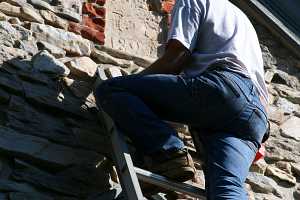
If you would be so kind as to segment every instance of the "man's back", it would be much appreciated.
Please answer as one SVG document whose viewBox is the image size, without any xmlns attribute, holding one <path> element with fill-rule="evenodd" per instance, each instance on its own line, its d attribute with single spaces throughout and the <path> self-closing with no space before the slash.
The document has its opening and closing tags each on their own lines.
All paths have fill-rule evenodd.
<svg viewBox="0 0 300 200">
<path fill-rule="evenodd" d="M 173 13 L 173 17 L 187 21 L 173 20 L 169 34 L 169 39 L 176 39 L 182 42 L 184 46 L 192 52 L 192 57 L 195 62 L 192 62 L 190 67 L 185 70 L 185 74 L 189 76 L 193 76 L 202 72 L 210 65 L 214 63 L 223 61 L 230 62 L 237 66 L 236 70 L 240 70 L 241 72 L 250 76 L 255 85 L 261 94 L 267 101 L 267 92 L 264 81 L 263 64 L 261 51 L 255 30 L 249 20 L 243 12 L 227 0 L 181 0 L 176 2 Z"/>
</svg>

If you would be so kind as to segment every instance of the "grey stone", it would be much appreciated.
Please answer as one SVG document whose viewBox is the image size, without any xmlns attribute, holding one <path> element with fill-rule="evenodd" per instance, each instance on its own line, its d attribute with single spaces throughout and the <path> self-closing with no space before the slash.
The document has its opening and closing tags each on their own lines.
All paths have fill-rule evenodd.
<svg viewBox="0 0 300 200">
<path fill-rule="evenodd" d="M 282 136 L 295 139 L 295 140 L 300 141 L 300 136 L 299 132 L 300 128 L 300 118 L 293 116 L 281 125 L 280 129 L 281 133 Z"/>
<path fill-rule="evenodd" d="M 27 52 L 23 50 L 10 47 L 4 46 L 5 45 L 0 45 L 0 64 L 1 64 L 11 59 L 16 58 L 25 59 L 29 57 L 28 53 Z"/>
<path fill-rule="evenodd" d="M 300 108 L 300 106 L 291 102 L 285 98 L 280 97 L 275 101 L 275 105 L 281 109 L 284 113 L 285 114 L 292 114 L 294 112 L 299 110 Z"/>
<path fill-rule="evenodd" d="M 37 41 L 37 45 L 40 51 L 41 50 L 46 50 L 52 54 L 55 58 L 60 58 L 65 57 L 66 53 L 66 51 L 61 48 L 58 47 L 49 43 L 43 41 L 39 41 L 38 43 Z"/>
<path fill-rule="evenodd" d="M 276 67 L 273 65 L 277 64 L 277 60 L 276 57 L 273 56 L 269 50 L 267 46 L 261 44 L 262 54 L 263 55 L 264 67 L 267 69 L 273 69 Z"/>
<path fill-rule="evenodd" d="M 296 104 L 300 104 L 300 92 L 297 90 L 289 87 L 285 85 L 280 84 L 276 84 L 275 86 L 274 84 L 274 89 L 278 92 L 281 97 L 283 97 Z"/>
<path fill-rule="evenodd" d="M 93 117 L 92 117 L 90 113 L 82 108 L 81 107 L 81 106 L 83 102 L 82 101 L 71 96 L 66 94 L 65 95 L 61 93 L 58 89 L 48 88 L 48 89 L 44 86 L 32 84 L 28 82 L 23 82 L 23 87 L 25 91 L 25 93 L 26 99 L 35 104 L 37 104 L 46 107 L 44 108 L 49 108 L 53 111 L 55 111 L 59 113 L 67 113 L 80 118 L 91 119 L 95 118 Z"/>
<path fill-rule="evenodd" d="M 70 72 L 70 71 L 63 63 L 58 60 L 47 51 L 46 50 L 42 50 L 44 51 L 41 51 L 32 58 L 32 63 L 33 67 L 41 72 L 49 73 L 61 76 L 68 76 Z"/>
<path fill-rule="evenodd" d="M 25 134 L 33 135 L 44 138 L 57 143 L 62 144 L 69 146 L 75 146 L 75 141 L 70 128 L 66 127 L 60 118 L 54 117 L 50 115 L 39 112 L 28 104 L 25 100 L 21 98 L 16 96 L 12 96 L 8 107 L 7 114 L 8 123 L 6 125 Z"/>
<path fill-rule="evenodd" d="M 7 15 L 12 16 L 20 17 L 21 15 L 21 8 L 16 6 L 14 6 L 6 2 L 1 2 L 0 5 L 0 11 Z"/>
<path fill-rule="evenodd" d="M 281 124 L 284 120 L 284 114 L 283 110 L 279 107 L 273 106 L 275 105 L 270 105 L 268 108 L 268 116 L 269 120 L 277 124 Z"/>
<path fill-rule="evenodd" d="M 22 23 L 20 19 L 16 17 L 13 17 L 7 20 L 7 21 L 12 24 L 15 25 L 21 25 Z"/>
<path fill-rule="evenodd" d="M 81 22 L 82 19 L 80 15 L 79 14 L 68 9 L 61 9 L 55 13 L 57 14 L 57 15 L 68 20 L 73 21 L 77 23 Z"/>
<path fill-rule="evenodd" d="M 31 24 L 30 30 L 34 32 L 34 35 L 38 41 L 44 41 L 61 48 L 65 50 L 68 54 L 72 55 L 83 56 L 88 56 L 91 54 L 91 50 L 92 46 L 90 41 L 82 38 L 81 36 L 74 33 L 69 32 L 46 25 L 42 24 L 32 23 Z"/>
<path fill-rule="evenodd" d="M 24 162 L 16 160 L 15 167 L 12 177 L 17 181 L 24 181 L 30 183 L 39 188 L 49 189 L 56 192 L 66 195 L 75 196 L 83 196 L 83 194 L 81 193 L 87 192 L 87 188 L 82 188 L 79 186 L 83 184 L 77 183 L 76 185 L 76 181 L 72 181 L 64 179 L 64 177 L 56 176 L 53 175 L 39 169 Z"/>
<path fill-rule="evenodd" d="M 46 10 L 40 10 L 40 13 L 41 15 L 44 19 L 46 24 L 50 25 L 54 27 L 66 30 L 68 30 L 69 24 L 70 23 L 66 20 L 61 18 L 54 13 L 50 11 Z"/>
<path fill-rule="evenodd" d="M 128 60 L 132 60 L 135 64 L 144 68 L 145 68 L 151 65 L 155 60 L 152 58 L 137 56 L 132 54 L 126 53 L 126 52 L 115 49 L 102 45 L 96 45 L 96 48 L 100 50 L 101 51 L 105 52 L 112 56 L 116 58 Z"/>
<path fill-rule="evenodd" d="M 50 86 L 52 84 L 48 83 L 50 82 L 49 77 L 44 74 L 34 71 L 21 71 L 21 70 L 17 72 L 17 73 L 20 78 L 20 79 L 30 82 L 39 84 L 44 85 Z"/>
<path fill-rule="evenodd" d="M 62 119 L 56 116 L 49 114 L 39 112 L 28 104 L 26 101 L 19 97 L 14 96 L 10 99 L 10 103 L 8 107 L 7 116 L 8 121 L 7 126 L 8 126 L 25 134 L 33 135 L 47 139 L 56 143 L 74 147 L 80 147 L 88 150 L 92 150 L 101 153 L 105 154 L 109 154 L 111 150 L 108 136 L 101 132 L 100 126 L 97 129 L 97 133 L 96 131 L 87 129 L 83 127 L 72 127 L 65 125 Z M 95 120 L 94 125 L 95 127 L 97 125 Z"/>
<path fill-rule="evenodd" d="M 0 90 L 0 104 L 7 103 L 8 102 L 10 98 L 10 94 L 5 91 L 1 89 Z"/>
<path fill-rule="evenodd" d="M 17 30 L 20 36 L 17 39 L 24 41 L 24 40 L 28 41 L 32 40 L 30 41 L 35 41 L 35 38 L 33 38 L 33 35 L 31 31 L 27 29 L 22 26 L 17 24 L 13 24 L 12 26 Z"/>
<path fill-rule="evenodd" d="M 59 145 L 52 143 L 47 140 L 34 136 L 27 135 L 21 134 L 9 128 L 1 126 L 0 129 L 0 150 L 3 154 L 12 155 L 18 158 L 24 159 L 30 161 L 46 168 L 56 169 L 69 166 L 92 161 L 99 159 L 101 156 L 95 152 L 72 148 Z"/>
<path fill-rule="evenodd" d="M 1 192 L 18 193 L 24 193 L 31 194 L 40 198 L 41 199 L 43 199 L 48 200 L 48 196 L 44 195 L 35 188 L 30 185 L 26 183 L 18 183 L 11 180 L 7 180 L 1 179 L 0 182 L 0 190 Z"/>
<path fill-rule="evenodd" d="M 28 6 L 22 6 L 21 8 L 21 12 L 22 12 L 20 17 L 24 18 L 24 19 L 32 22 L 43 23 L 44 23 L 44 20 L 38 12 L 34 9 Z"/>
<path fill-rule="evenodd" d="M 56 14 L 59 15 L 64 18 L 68 20 L 70 20 L 78 23 L 81 22 L 82 10 L 82 1 L 80 0 L 70 0 L 66 1 L 60 1 L 60 5 L 56 7 Z"/>
<path fill-rule="evenodd" d="M 12 200 L 42 200 L 40 199 L 47 200 L 54 200 L 53 198 L 43 195 L 36 194 L 32 193 L 18 192 L 10 192 L 9 195 L 9 199 Z"/>
<path fill-rule="evenodd" d="M 64 82 L 66 85 L 75 96 L 81 98 L 85 98 L 92 92 L 92 88 L 91 86 L 92 84 L 86 81 L 76 80 L 65 77 L 63 78 Z"/>
<path fill-rule="evenodd" d="M 4 14 L 5 13 L 0 12 L 0 21 L 8 21 L 9 19 L 9 17 Z"/>
<path fill-rule="evenodd" d="M 2 73 L 0 77 L 0 86 L 7 91 L 14 94 L 19 94 L 19 95 L 23 94 L 23 89 L 20 80 L 19 80 L 14 76 L 10 76 Z"/>
<path fill-rule="evenodd" d="M 6 0 L 4 1 L 12 5 L 17 6 L 23 6 L 27 4 L 27 0 Z"/>
<path fill-rule="evenodd" d="M 293 195 L 295 199 L 296 200 L 296 199 L 300 199 L 300 187 L 299 187 L 294 191 Z"/>
<path fill-rule="evenodd" d="M 282 197 L 282 194 L 280 194 L 280 189 L 276 182 L 270 178 L 264 176 L 260 174 L 252 172 L 250 172 L 246 180 L 246 181 L 251 187 L 254 192 L 263 193 L 267 193 L 265 194 L 271 193 L 279 197 Z"/>
<path fill-rule="evenodd" d="M 278 180 L 289 184 L 293 186 L 296 185 L 296 178 L 289 174 L 284 171 L 272 166 L 268 166 L 266 170 L 266 175 L 269 176 L 270 176 Z"/>
<path fill-rule="evenodd" d="M 54 10 L 52 6 L 48 3 L 46 1 L 40 0 L 29 0 L 29 4 L 30 3 L 34 6 L 40 9 L 49 10 L 53 12 L 54 12 Z"/>
<path fill-rule="evenodd" d="M 25 41 L 27 40 L 17 40 L 14 45 L 14 47 L 16 47 L 25 51 L 30 55 L 35 55 L 38 51 L 38 49 L 35 41 L 31 40 Z"/>
<path fill-rule="evenodd" d="M 300 164 L 295 163 L 291 163 L 292 170 L 299 178 L 300 176 Z"/>
<path fill-rule="evenodd" d="M 97 68 L 98 65 L 90 58 L 88 57 L 77 57 L 79 58 L 75 58 L 66 64 L 71 71 L 71 73 L 72 75 L 77 77 L 82 80 L 91 80 L 91 78 L 93 78 L 96 72 Z"/>
<path fill-rule="evenodd" d="M 122 59 L 116 58 L 112 56 L 105 52 L 104 52 L 94 49 L 92 53 L 92 57 L 101 63 L 108 64 L 117 65 L 115 66 L 126 67 L 124 68 L 130 67 L 131 63 L 130 61 Z"/>
</svg>

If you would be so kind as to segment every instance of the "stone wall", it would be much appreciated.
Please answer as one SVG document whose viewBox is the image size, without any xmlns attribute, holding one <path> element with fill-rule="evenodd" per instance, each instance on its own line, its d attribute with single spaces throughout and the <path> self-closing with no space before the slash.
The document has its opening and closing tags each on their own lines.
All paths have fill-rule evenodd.
<svg viewBox="0 0 300 200">
<path fill-rule="evenodd" d="M 108 74 L 120 69 L 123 74 L 134 73 L 149 65 L 163 50 L 170 14 L 174 0 L 150 0 L 146 2 L 142 0 L 130 0 L 126 1 L 82 0 L 0 0 L 0 135 L 0 199 L 31 199 L 68 199 L 77 200 L 86 199 L 107 200 L 116 198 L 118 185 L 111 180 L 111 166 L 107 158 L 111 157 L 110 141 L 97 118 L 95 101 L 92 91 L 96 80 L 95 75 L 98 66 Z M 247 180 L 247 186 L 251 199 L 279 199 L 292 200 L 300 198 L 299 180 L 300 174 L 300 140 L 299 136 L 300 106 L 299 78 L 300 74 L 300 61 L 278 43 L 276 39 L 262 26 L 255 24 L 263 50 L 268 87 L 271 99 L 270 106 L 271 136 L 266 145 L 267 157 L 253 165 Z M 192 146 L 191 139 L 184 130 L 179 130 L 187 145 Z M 200 162 L 197 165 L 199 174 L 198 183 L 204 183 Z"/>
</svg>

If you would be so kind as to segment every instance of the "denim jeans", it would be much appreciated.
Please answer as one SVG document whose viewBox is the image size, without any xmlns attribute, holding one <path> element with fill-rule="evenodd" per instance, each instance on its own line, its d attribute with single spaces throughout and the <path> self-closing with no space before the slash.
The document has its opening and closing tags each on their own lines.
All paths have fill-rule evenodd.
<svg viewBox="0 0 300 200">
<path fill-rule="evenodd" d="M 182 75 L 166 75 L 162 74 L 148 75 L 132 75 L 110 79 L 98 86 L 95 93 L 98 106 L 102 107 L 112 118 L 120 130 L 130 138 L 137 149 L 145 154 L 151 155 L 157 152 L 167 152 L 185 147 L 183 143 L 177 136 L 176 132 L 165 120 L 186 124 L 198 130 L 199 137 L 204 145 L 204 152 L 206 156 L 205 173 L 207 197 L 209 200 L 230 199 L 245 200 L 247 196 L 243 186 L 251 164 L 267 129 L 267 121 L 266 112 L 261 104 L 255 87 L 250 79 L 225 68 L 216 69 L 205 72 L 195 77 L 186 77 Z"/>
</svg>

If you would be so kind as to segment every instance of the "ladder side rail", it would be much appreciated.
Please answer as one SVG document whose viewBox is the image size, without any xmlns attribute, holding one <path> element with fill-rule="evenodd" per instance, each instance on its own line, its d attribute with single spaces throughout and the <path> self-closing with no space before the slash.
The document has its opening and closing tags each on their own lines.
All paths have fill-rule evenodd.
<svg viewBox="0 0 300 200">
<path fill-rule="evenodd" d="M 175 191 L 190 195 L 191 196 L 205 200 L 205 190 L 201 188 L 197 187 L 184 183 L 175 182 L 157 174 L 147 171 L 136 167 L 134 168 L 139 180 L 141 180 L 147 183 L 151 184 L 173 191 Z"/>
<path fill-rule="evenodd" d="M 107 130 L 111 137 L 113 156 L 114 162 L 118 173 L 122 188 L 126 195 L 128 199 L 133 200 L 143 200 L 144 198 L 138 180 L 131 157 L 129 151 L 125 142 L 124 136 L 117 130 L 112 120 L 103 110 L 99 109 L 100 119 L 103 123 L 105 129 Z"/>
</svg>

